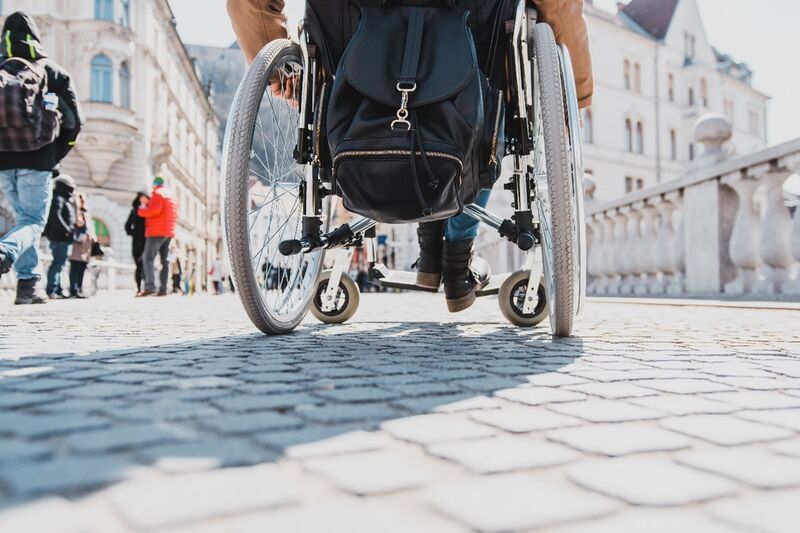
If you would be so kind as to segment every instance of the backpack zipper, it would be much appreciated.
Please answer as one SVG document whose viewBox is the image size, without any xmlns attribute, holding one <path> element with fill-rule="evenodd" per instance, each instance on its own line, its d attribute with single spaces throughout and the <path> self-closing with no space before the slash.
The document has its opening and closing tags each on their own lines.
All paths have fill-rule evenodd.
<svg viewBox="0 0 800 533">
<path fill-rule="evenodd" d="M 336 164 L 341 158 L 396 155 L 411 156 L 411 150 L 353 150 L 339 153 L 335 157 L 333 162 L 334 166 L 334 176 L 336 172 Z M 444 152 L 425 152 L 428 157 L 436 157 L 450 160 L 458 164 L 459 170 L 459 187 L 462 180 L 463 164 L 461 160 L 455 156 Z M 415 153 L 421 156 L 421 152 L 417 151 Z"/>
<path fill-rule="evenodd" d="M 490 152 L 489 164 L 496 166 L 498 162 L 496 155 L 501 115 L 502 105 L 501 107 L 502 102 L 503 92 L 499 90 L 497 104 L 497 109 L 494 126 L 494 130 L 492 140 Z"/>
<path fill-rule="evenodd" d="M 322 118 L 325 111 L 326 82 L 322 82 L 321 95 L 319 106 L 319 114 L 315 129 L 315 140 L 313 164 L 316 166 L 320 166 L 321 162 L 320 157 L 320 146 Z"/>
</svg>

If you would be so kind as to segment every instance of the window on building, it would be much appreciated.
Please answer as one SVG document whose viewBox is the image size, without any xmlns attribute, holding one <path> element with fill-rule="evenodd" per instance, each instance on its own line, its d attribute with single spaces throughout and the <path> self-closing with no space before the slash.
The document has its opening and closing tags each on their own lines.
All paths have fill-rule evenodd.
<svg viewBox="0 0 800 533">
<path fill-rule="evenodd" d="M 130 109 L 131 105 L 131 82 L 129 66 L 127 62 L 123 62 L 120 67 L 119 74 L 120 96 L 120 106 L 126 108 Z"/>
<path fill-rule="evenodd" d="M 693 143 L 690 143 L 688 149 L 689 155 L 689 159 L 690 161 L 694 160 L 695 156 L 695 148 Z"/>
<path fill-rule="evenodd" d="M 690 34 L 689 32 L 685 32 L 684 39 L 685 37 L 685 57 L 688 61 L 694 59 L 695 55 L 696 40 L 694 35 Z"/>
<path fill-rule="evenodd" d="M 634 78 L 633 83 L 634 91 L 642 93 L 641 80 L 641 67 L 639 63 L 634 64 Z"/>
<path fill-rule="evenodd" d="M 643 189 L 644 187 L 644 180 L 641 178 L 637 178 L 636 181 L 636 189 L 639 190 Z"/>
<path fill-rule="evenodd" d="M 92 102 L 113 103 L 112 90 L 112 62 L 108 57 L 102 54 L 95 55 L 91 62 L 91 83 L 90 98 Z"/>
<path fill-rule="evenodd" d="M 625 119 L 625 149 L 629 152 L 634 152 L 633 143 L 633 128 L 632 123 L 630 119 Z"/>
<path fill-rule="evenodd" d="M 708 108 L 708 89 L 706 80 L 703 77 L 700 81 L 700 97 L 703 108 Z"/>
<path fill-rule="evenodd" d="M 585 109 L 583 112 L 583 122 L 582 126 L 583 130 L 583 142 L 588 144 L 593 143 L 593 117 L 591 109 Z"/>
<path fill-rule="evenodd" d="M 629 193 L 633 191 L 634 183 L 634 179 L 631 177 L 625 177 L 625 193 Z"/>
<path fill-rule="evenodd" d="M 671 160 L 675 161 L 678 157 L 677 156 L 677 133 L 675 129 L 671 129 L 670 132 L 670 152 Z"/>
<path fill-rule="evenodd" d="M 111 241 L 110 234 L 108 227 L 105 222 L 98 218 L 92 218 L 93 229 L 98 241 L 101 246 L 108 247 L 111 245 Z"/>
<path fill-rule="evenodd" d="M 733 125 L 734 124 L 735 112 L 734 102 L 730 99 L 726 98 L 724 101 L 724 112 Z"/>
<path fill-rule="evenodd" d="M 631 65 L 629 60 L 625 59 L 624 62 L 624 86 L 626 90 L 631 90 Z"/>
<path fill-rule="evenodd" d="M 119 0 L 120 6 L 120 25 L 124 27 L 130 27 L 130 0 Z"/>
<path fill-rule="evenodd" d="M 753 135 L 759 135 L 760 131 L 759 122 L 759 114 L 754 111 L 749 111 L 749 132 Z"/>
<path fill-rule="evenodd" d="M 95 0 L 95 19 L 97 20 L 114 21 L 114 15 L 113 0 Z"/>
<path fill-rule="evenodd" d="M 668 98 L 670 102 L 675 102 L 675 80 L 674 76 L 671 72 L 668 76 Z"/>
<path fill-rule="evenodd" d="M 636 125 L 636 152 L 640 154 L 644 154 L 643 124 L 640 120 Z"/>
<path fill-rule="evenodd" d="M 688 90 L 688 105 L 690 106 L 694 106 L 695 104 L 695 96 L 694 87 L 689 87 Z"/>
</svg>

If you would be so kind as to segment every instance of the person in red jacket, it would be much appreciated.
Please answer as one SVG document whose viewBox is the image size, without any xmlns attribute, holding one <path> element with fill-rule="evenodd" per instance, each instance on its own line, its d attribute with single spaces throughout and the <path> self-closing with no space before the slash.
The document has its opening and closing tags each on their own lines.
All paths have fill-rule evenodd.
<svg viewBox="0 0 800 533">
<path fill-rule="evenodd" d="M 157 175 L 154 179 L 152 192 L 149 202 L 138 209 L 138 214 L 145 219 L 145 246 L 143 256 L 143 265 L 145 286 L 143 290 L 139 292 L 136 296 L 148 296 L 152 295 L 165 296 L 167 292 L 167 283 L 169 275 L 169 247 L 171 239 L 175 236 L 175 229 L 177 218 L 177 204 L 165 189 L 164 184 L 164 178 Z M 154 262 L 157 254 L 160 259 L 161 267 L 159 289 L 156 293 L 155 272 Z"/>
</svg>

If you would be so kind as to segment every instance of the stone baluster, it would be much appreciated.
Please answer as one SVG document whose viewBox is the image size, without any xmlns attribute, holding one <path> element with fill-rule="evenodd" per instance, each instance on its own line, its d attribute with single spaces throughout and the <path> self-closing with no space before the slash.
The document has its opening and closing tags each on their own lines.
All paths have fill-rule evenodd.
<svg viewBox="0 0 800 533">
<path fill-rule="evenodd" d="M 664 195 L 664 200 L 672 204 L 674 208 L 672 215 L 672 222 L 674 225 L 674 240 L 671 244 L 672 266 L 672 272 L 668 279 L 665 292 L 669 295 L 683 295 L 685 292 L 685 231 L 682 208 L 683 202 L 683 198 L 680 191 L 674 191 Z"/>
<path fill-rule="evenodd" d="M 658 210 L 659 218 L 656 241 L 659 245 L 655 248 L 653 256 L 655 270 L 659 273 L 651 288 L 651 294 L 662 294 L 666 293 L 667 286 L 675 272 L 676 264 L 675 244 L 676 234 L 673 222 L 675 205 L 664 197 L 657 197 L 648 201 Z"/>
<path fill-rule="evenodd" d="M 602 221 L 603 214 L 599 213 L 590 217 L 587 224 L 587 235 L 591 233 L 591 239 L 587 237 L 589 281 L 587 291 L 590 294 L 600 294 L 601 288 L 604 284 L 604 273 L 602 261 L 603 248 L 605 245 L 604 227 Z"/>
<path fill-rule="evenodd" d="M 625 208 L 619 208 L 612 214 L 613 222 L 613 243 L 609 250 L 610 258 L 609 265 L 609 277 L 608 294 L 621 294 L 622 279 L 626 271 L 625 260 L 625 249 L 627 233 L 627 217 L 624 211 Z"/>
<path fill-rule="evenodd" d="M 603 226 L 603 248 L 600 254 L 600 261 L 603 274 L 603 285 L 599 287 L 599 294 L 611 294 L 612 283 L 616 275 L 614 250 L 615 244 L 615 222 L 613 212 L 604 212 L 600 214 L 600 219 Z"/>
<path fill-rule="evenodd" d="M 761 229 L 759 239 L 759 251 L 760 259 L 763 264 L 762 273 L 763 279 L 759 279 L 756 284 L 755 291 L 761 294 L 771 295 L 780 294 L 785 283 L 789 281 L 792 260 L 790 238 L 792 221 L 790 211 L 785 202 L 783 195 L 783 184 L 791 173 L 786 171 L 771 171 L 761 177 L 758 197 L 761 205 Z"/>
<path fill-rule="evenodd" d="M 790 235 L 790 247 L 791 253 L 794 263 L 791 268 L 794 270 L 790 280 L 785 282 L 782 288 L 783 293 L 789 295 L 800 296 L 800 198 L 796 198 L 794 204 Z M 800 174 L 800 154 L 793 154 L 782 159 L 778 163 L 780 168 L 785 168 L 794 173 Z"/>
<path fill-rule="evenodd" d="M 625 206 L 619 209 L 627 217 L 625 241 L 622 258 L 623 268 L 620 272 L 623 276 L 621 287 L 621 294 L 633 294 L 635 286 L 638 284 L 641 271 L 638 264 L 638 251 L 640 244 L 640 227 L 641 215 L 634 206 Z"/>
<path fill-rule="evenodd" d="M 754 194 L 759 182 L 752 177 L 769 171 L 769 165 L 761 165 L 756 168 L 752 168 L 747 172 L 736 172 L 722 177 L 721 182 L 735 190 L 738 200 L 738 205 L 730 239 L 729 252 L 731 260 L 737 271 L 737 275 L 735 279 L 725 285 L 724 290 L 725 294 L 739 295 L 751 292 L 755 284 L 759 262 L 759 217 L 755 207 Z"/>
<path fill-rule="evenodd" d="M 656 259 L 661 242 L 659 244 L 656 228 L 658 213 L 657 209 L 652 205 L 652 199 L 645 202 L 641 202 L 639 208 L 642 217 L 638 264 L 642 273 L 641 282 L 635 289 L 635 293 L 641 295 L 651 294 L 656 292 L 658 268 Z"/>
</svg>

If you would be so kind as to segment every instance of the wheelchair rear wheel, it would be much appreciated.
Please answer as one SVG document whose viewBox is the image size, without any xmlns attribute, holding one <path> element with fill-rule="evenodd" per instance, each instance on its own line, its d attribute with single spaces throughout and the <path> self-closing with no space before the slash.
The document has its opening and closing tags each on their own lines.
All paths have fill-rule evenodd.
<svg viewBox="0 0 800 533">
<path fill-rule="evenodd" d="M 532 32 L 537 79 L 538 95 L 534 102 L 537 130 L 534 158 L 535 178 L 535 201 L 538 211 L 543 255 L 545 288 L 547 293 L 551 330 L 555 336 L 569 336 L 581 307 L 585 285 L 585 244 L 583 240 L 583 197 L 580 140 L 577 134 L 577 104 L 571 72 L 561 68 L 570 58 L 556 44 L 552 29 L 546 24 L 536 24 Z"/>
<path fill-rule="evenodd" d="M 297 163 L 294 152 L 297 146 L 302 73 L 304 66 L 302 48 L 288 40 L 278 40 L 270 43 L 260 52 L 247 72 L 237 91 L 228 122 L 223 157 L 225 233 L 234 282 L 243 304 L 253 324 L 266 334 L 280 334 L 292 331 L 306 315 L 316 290 L 323 263 L 323 252 L 318 251 L 285 257 L 279 253 L 278 246 L 281 241 L 301 238 L 303 216 L 303 182 L 310 167 Z M 269 80 L 279 80 L 286 99 L 273 96 Z M 327 229 L 329 202 L 325 199 L 322 208 L 323 230 Z"/>
</svg>

